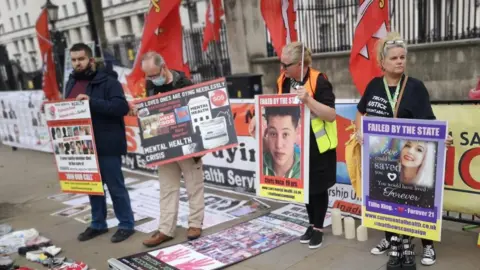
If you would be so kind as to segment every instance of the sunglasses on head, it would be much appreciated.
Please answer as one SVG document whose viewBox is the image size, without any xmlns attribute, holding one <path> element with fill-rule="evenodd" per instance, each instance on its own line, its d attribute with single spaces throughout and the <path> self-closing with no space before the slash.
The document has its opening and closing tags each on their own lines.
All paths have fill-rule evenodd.
<svg viewBox="0 0 480 270">
<path fill-rule="evenodd" d="M 384 47 L 388 45 L 403 45 L 406 43 L 402 40 L 388 40 L 390 41 L 386 41 L 384 45 Z"/>
</svg>

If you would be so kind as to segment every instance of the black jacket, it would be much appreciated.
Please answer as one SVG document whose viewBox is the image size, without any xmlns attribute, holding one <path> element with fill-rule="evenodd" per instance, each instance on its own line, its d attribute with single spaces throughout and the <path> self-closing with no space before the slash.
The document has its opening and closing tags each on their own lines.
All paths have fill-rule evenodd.
<svg viewBox="0 0 480 270">
<path fill-rule="evenodd" d="M 124 116 L 128 114 L 129 106 L 124 94 L 122 86 L 118 80 L 118 75 L 114 70 L 102 68 L 97 71 L 95 77 L 91 80 L 87 86 L 86 93 L 90 98 L 90 107 L 93 127 L 97 152 L 99 156 L 118 156 L 125 155 L 127 151 L 126 134 L 125 129 Z M 66 96 L 69 96 L 76 81 L 71 74 L 66 85 Z"/>
</svg>

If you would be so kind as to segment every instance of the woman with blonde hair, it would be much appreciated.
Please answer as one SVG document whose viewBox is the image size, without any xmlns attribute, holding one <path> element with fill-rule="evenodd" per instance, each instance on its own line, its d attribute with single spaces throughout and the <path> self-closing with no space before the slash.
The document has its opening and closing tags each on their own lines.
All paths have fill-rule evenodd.
<svg viewBox="0 0 480 270">
<path fill-rule="evenodd" d="M 306 206 L 310 225 L 300 240 L 301 243 L 308 244 L 311 249 L 319 248 L 322 244 L 323 238 L 323 224 L 327 212 L 329 200 L 328 189 L 336 183 L 336 156 L 337 136 L 335 102 L 335 98 L 332 85 L 325 74 L 311 67 L 312 61 L 311 51 L 301 42 L 291 42 L 284 47 L 280 58 L 282 71 L 277 80 L 277 94 L 284 94 L 295 93 L 301 102 L 308 106 L 311 112 L 309 175 L 309 202 Z M 249 129 L 250 133 L 253 137 L 255 133 L 255 119 L 251 119 Z"/>
<path fill-rule="evenodd" d="M 406 75 L 407 43 L 402 39 L 398 33 L 391 32 L 377 43 L 377 61 L 384 74 L 383 76 L 373 78 L 367 86 L 363 95 L 357 106 L 356 122 L 357 134 L 360 142 L 362 141 L 360 132 L 361 118 L 364 115 L 377 117 L 417 119 L 424 119 L 435 120 L 436 118 L 433 112 L 428 92 L 425 86 L 421 80 Z M 402 267 L 407 267 L 415 264 L 415 257 L 410 237 L 403 238 L 397 234 L 389 232 L 385 232 L 385 238 L 375 247 L 371 251 L 372 254 L 377 255 L 382 254 L 388 250 L 390 257 L 387 265 L 389 269 Z M 436 254 L 432 240 L 422 239 L 423 249 L 423 257 L 421 261 L 423 265 L 433 265 L 436 261 Z M 454 142 L 449 135 L 446 142 L 448 146 Z M 401 95 L 401 88 L 405 81 L 405 87 Z"/>
</svg>

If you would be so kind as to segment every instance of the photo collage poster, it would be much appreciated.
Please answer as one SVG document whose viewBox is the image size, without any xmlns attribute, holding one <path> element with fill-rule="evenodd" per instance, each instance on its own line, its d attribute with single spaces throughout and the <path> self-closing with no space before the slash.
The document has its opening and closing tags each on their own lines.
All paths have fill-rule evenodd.
<svg viewBox="0 0 480 270">
<path fill-rule="evenodd" d="M 193 157 L 201 156 L 214 151 L 231 148 L 237 145 L 238 141 L 236 133 L 226 85 L 225 79 L 217 79 L 144 99 L 136 102 L 139 129 L 147 166 L 160 165 Z"/>
<path fill-rule="evenodd" d="M 48 103 L 45 106 L 45 110 L 48 128 L 54 152 L 61 188 L 63 192 L 74 193 L 80 193 L 94 195 L 104 195 L 104 190 L 99 167 L 91 118 L 89 103 L 88 101 L 64 101 Z"/>
</svg>

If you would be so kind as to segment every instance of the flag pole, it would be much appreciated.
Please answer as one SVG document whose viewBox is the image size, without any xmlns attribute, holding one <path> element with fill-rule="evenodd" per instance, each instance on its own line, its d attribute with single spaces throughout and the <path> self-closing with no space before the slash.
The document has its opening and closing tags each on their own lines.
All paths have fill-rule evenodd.
<svg viewBox="0 0 480 270">
<path fill-rule="evenodd" d="M 302 47 L 301 62 L 301 66 L 300 81 L 299 79 L 300 84 L 303 84 L 304 63 L 305 46 L 303 42 L 302 25 L 302 20 L 299 15 L 299 6 L 300 0 L 296 0 L 296 12 L 299 24 L 299 32 L 298 30 L 299 42 L 300 40 Z"/>
</svg>

